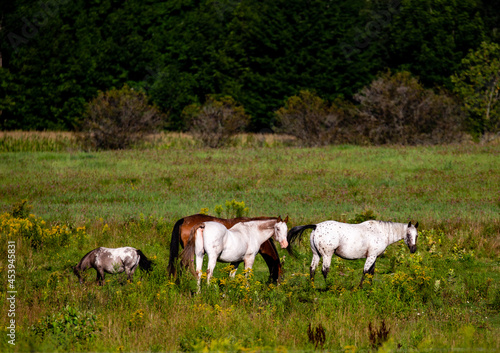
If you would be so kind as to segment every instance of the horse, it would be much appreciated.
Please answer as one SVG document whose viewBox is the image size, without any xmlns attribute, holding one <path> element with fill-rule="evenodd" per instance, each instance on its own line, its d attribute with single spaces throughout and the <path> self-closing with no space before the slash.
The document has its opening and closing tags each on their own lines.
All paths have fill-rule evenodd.
<svg viewBox="0 0 500 353">
<path fill-rule="evenodd" d="M 176 271 L 175 261 L 179 255 L 179 244 L 183 247 L 187 244 L 192 227 L 198 224 L 209 221 L 219 222 L 229 229 L 240 222 L 245 222 L 255 220 L 266 220 L 277 219 L 273 217 L 257 217 L 255 218 L 241 217 L 229 219 L 224 219 L 202 214 L 196 214 L 179 219 L 176 223 L 172 231 L 169 262 L 168 269 L 169 275 L 175 277 Z M 270 275 L 270 279 L 274 282 L 278 282 L 282 274 L 282 267 L 277 249 L 273 242 L 270 238 L 260 245 L 259 253 L 265 261 L 269 269 Z M 241 262 L 231 263 L 236 269 Z M 289 221 L 287 216 L 285 222 Z"/>
<path fill-rule="evenodd" d="M 126 272 L 128 280 L 132 281 L 132 278 L 138 266 L 142 269 L 148 272 L 150 271 L 153 263 L 139 250 L 132 247 L 111 248 L 99 247 L 87 253 L 73 269 L 74 274 L 78 277 L 80 283 L 83 284 L 82 272 L 90 268 L 94 268 L 97 272 L 97 277 L 96 281 L 101 285 L 103 284 L 105 273 L 113 274 Z"/>
<path fill-rule="evenodd" d="M 282 248 L 288 247 L 287 234 L 287 223 L 279 217 L 276 219 L 268 219 L 254 220 L 238 223 L 229 229 L 219 222 L 209 221 L 198 224 L 191 229 L 190 236 L 181 256 L 181 261 L 184 266 L 191 265 L 196 255 L 196 275 L 198 282 L 198 291 L 200 288 L 201 274 L 204 252 L 208 254 L 207 283 L 209 284 L 217 261 L 229 263 L 239 263 L 244 262 L 245 270 L 251 269 L 257 254 L 262 243 L 272 237 L 279 242 Z M 236 270 L 230 274 L 234 277 Z"/>
<path fill-rule="evenodd" d="M 418 235 L 418 221 L 415 225 L 411 224 L 370 220 L 359 224 L 350 224 L 333 221 L 325 221 L 320 223 L 294 227 L 288 232 L 287 239 L 290 244 L 307 229 L 312 229 L 310 236 L 310 244 L 313 255 L 310 270 L 310 277 L 312 281 L 321 257 L 323 257 L 322 271 L 325 281 L 330 270 L 331 258 L 334 253 L 344 259 L 357 259 L 366 258 L 360 284 L 361 288 L 366 273 L 374 275 L 376 258 L 384 252 L 387 246 L 403 239 L 412 254 L 417 250 L 416 242 Z M 290 245 L 288 251 L 293 255 Z"/>
</svg>

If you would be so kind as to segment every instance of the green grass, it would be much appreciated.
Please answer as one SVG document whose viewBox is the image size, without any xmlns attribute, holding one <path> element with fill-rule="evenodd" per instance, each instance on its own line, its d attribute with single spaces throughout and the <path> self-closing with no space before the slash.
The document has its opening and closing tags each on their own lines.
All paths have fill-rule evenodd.
<svg viewBox="0 0 500 353">
<path fill-rule="evenodd" d="M 198 149 L 173 139 L 170 147 L 108 152 L 1 152 L 0 156 L 0 225 L 3 253 L 7 254 L 7 238 L 16 240 L 16 319 L 17 329 L 16 346 L 12 347 L 4 339 L 0 343 L 1 351 L 113 351 L 280 350 L 374 351 L 369 335 L 368 324 L 378 329 L 383 319 L 390 331 L 382 349 L 387 351 L 472 350 L 496 351 L 500 350 L 500 169 L 498 145 L 464 145 L 425 147 L 371 147 L 339 146 L 307 149 L 284 147 L 237 147 L 219 150 Z M 375 277 L 361 289 L 357 288 L 364 262 L 335 259 L 326 283 L 318 270 L 313 286 L 309 279 L 310 248 L 304 235 L 296 259 L 279 250 L 284 259 L 285 277 L 280 286 L 267 285 L 268 272 L 263 260 L 258 256 L 252 277 L 228 279 L 224 264 L 217 264 L 214 283 L 196 295 L 196 283 L 188 272 L 175 284 L 166 275 L 171 230 L 176 219 L 208 208 L 213 215 L 217 206 L 234 199 L 245 203 L 250 215 L 290 216 L 289 227 L 331 219 L 348 221 L 373 211 L 378 219 L 401 222 L 419 221 L 418 252 L 412 256 L 402 242 L 391 246 L 377 262 Z M 118 247 L 134 245 L 157 262 L 150 276 L 137 272 L 133 283 L 124 283 L 124 276 L 107 276 L 104 288 L 94 285 L 95 270 L 87 271 L 87 285 L 81 286 L 69 269 L 88 251 L 99 246 Z M 13 204 L 25 199 L 32 205 L 31 218 L 26 212 L 17 220 L 8 215 Z M 309 341 L 308 326 L 325 329 L 325 343 Z M 7 288 L 7 258 L 0 258 L 0 288 Z M 2 327 L 8 326 L 6 293 L 0 300 Z"/>
</svg>

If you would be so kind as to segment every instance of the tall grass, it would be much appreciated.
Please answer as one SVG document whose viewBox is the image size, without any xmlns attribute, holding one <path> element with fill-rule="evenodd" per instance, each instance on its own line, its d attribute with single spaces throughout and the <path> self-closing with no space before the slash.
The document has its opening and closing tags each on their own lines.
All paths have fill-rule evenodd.
<svg viewBox="0 0 500 353">
<path fill-rule="evenodd" d="M 0 152 L 40 152 L 44 151 L 61 152 L 71 150 L 80 150 L 81 147 L 73 133 L 67 132 L 28 132 L 22 131 L 6 132 L 0 131 Z"/>
<path fill-rule="evenodd" d="M 242 147 L 219 150 L 201 150 L 180 143 L 171 147 L 95 153 L 74 152 L 0 153 L 0 247 L 7 255 L 7 239 L 16 241 L 16 319 L 17 327 L 16 346 L 10 346 L 6 339 L 0 340 L 1 351 L 152 351 L 275 351 L 296 350 L 359 351 L 500 350 L 500 221 L 498 145 L 467 145 L 424 147 L 385 147 L 371 148 L 347 146 L 305 149 L 276 146 L 269 148 Z M 218 262 L 211 287 L 204 284 L 197 296 L 195 279 L 186 270 L 176 282 L 167 275 L 168 251 L 172 226 L 178 218 L 203 210 L 215 215 L 230 200 L 243 201 L 249 215 L 290 215 L 290 226 L 332 219 L 348 221 L 376 215 L 378 219 L 406 222 L 419 221 L 418 253 L 411 255 L 403 243 L 393 244 L 377 262 L 375 275 L 358 288 L 364 262 L 335 259 L 326 282 L 319 273 L 311 284 L 309 277 L 311 254 L 306 235 L 298 246 L 297 259 L 279 249 L 285 271 L 281 285 L 267 283 L 269 273 L 263 259 L 258 256 L 252 273 L 245 276 L 240 268 L 235 279 L 228 278 L 229 267 Z M 115 247 L 128 245 L 139 248 L 157 264 L 150 275 L 137 270 L 133 283 L 127 283 L 125 275 L 107 275 L 104 287 L 95 285 L 95 270 L 86 271 L 86 285 L 80 285 L 70 269 L 86 252 L 99 246 Z M 7 288 L 7 257 L 0 257 L 0 288 Z M 4 294 L 0 300 L 2 328 L 7 326 L 8 303 Z M 324 331 L 324 343 L 311 339 L 307 331 L 321 327 Z M 368 327 L 380 332 L 383 321 L 389 334 L 378 342 Z"/>
<path fill-rule="evenodd" d="M 0 131 L 0 152 L 69 152 L 84 151 L 85 147 L 78 135 L 70 132 L 45 132 L 11 131 L 13 132 Z M 159 150 L 180 149 L 199 147 L 203 144 L 192 137 L 194 136 L 184 133 L 163 132 L 149 135 L 145 140 L 137 145 L 133 146 L 134 149 L 155 149 Z M 255 148 L 268 147 L 284 146 L 293 144 L 294 139 L 290 136 L 269 134 L 238 134 L 231 139 L 228 144 L 232 147 L 246 148 L 251 147 Z"/>
</svg>

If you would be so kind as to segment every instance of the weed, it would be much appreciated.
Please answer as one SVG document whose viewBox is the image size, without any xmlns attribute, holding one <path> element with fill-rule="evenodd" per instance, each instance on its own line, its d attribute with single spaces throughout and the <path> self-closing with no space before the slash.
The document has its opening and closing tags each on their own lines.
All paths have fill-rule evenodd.
<svg viewBox="0 0 500 353">
<path fill-rule="evenodd" d="M 314 344 L 316 350 L 317 348 L 318 350 L 318 345 L 322 350 L 325 343 L 326 338 L 326 334 L 324 329 L 320 322 L 319 326 L 312 328 L 311 324 L 309 324 L 307 332 L 309 340 L 310 343 Z"/>
<path fill-rule="evenodd" d="M 351 223 L 356 224 L 364 222 L 368 220 L 372 220 L 377 219 L 377 216 L 373 210 L 369 209 L 366 210 L 356 215 L 355 214 L 354 218 L 348 220 L 348 223 Z"/>
<path fill-rule="evenodd" d="M 390 332 L 390 330 L 386 325 L 385 320 L 382 320 L 378 329 L 376 327 L 372 327 L 372 323 L 370 320 L 368 327 L 370 344 L 373 349 L 377 349 L 378 347 L 382 346 L 382 344 L 388 340 L 388 336 Z"/>
<path fill-rule="evenodd" d="M 64 346 L 69 346 L 73 343 L 67 339 L 70 337 L 78 342 L 91 341 L 95 340 L 102 328 L 98 320 L 97 316 L 89 312 L 81 312 L 68 305 L 55 314 L 45 316 L 35 324 L 31 326 L 31 330 L 40 340 L 46 336 L 50 335 L 60 344 Z"/>
<path fill-rule="evenodd" d="M 225 202 L 225 208 L 221 205 L 216 205 L 214 210 L 216 217 L 223 218 L 235 218 L 247 216 L 249 212 L 249 208 L 245 206 L 245 201 L 236 201 L 234 198 L 233 200 Z M 209 208 L 205 208 L 200 209 L 200 213 L 205 215 L 209 214 Z M 224 212 L 225 209 L 225 214 Z"/>
</svg>

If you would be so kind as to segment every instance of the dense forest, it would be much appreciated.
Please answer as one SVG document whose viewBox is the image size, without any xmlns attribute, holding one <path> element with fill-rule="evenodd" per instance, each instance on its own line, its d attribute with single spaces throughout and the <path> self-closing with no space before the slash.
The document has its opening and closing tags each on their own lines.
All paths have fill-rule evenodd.
<svg viewBox="0 0 500 353">
<path fill-rule="evenodd" d="M 383 73 L 407 71 L 427 89 L 460 93 L 455 79 L 464 69 L 464 58 L 481 47 L 482 43 L 500 43 L 500 0 L 392 0 L 380 1 L 358 0 L 271 0 L 267 1 L 245 0 L 126 0 L 16 0 L 2 3 L 1 32 L 0 105 L 0 128 L 4 130 L 73 130 L 79 127 L 86 104 L 101 91 L 128 86 L 145 92 L 151 101 L 168 115 L 168 130 L 180 130 L 186 128 L 180 112 L 191 103 L 203 103 L 209 95 L 229 96 L 244 107 L 251 118 L 250 131 L 261 131 L 275 126 L 276 112 L 288 98 L 306 89 L 331 102 L 339 98 L 348 101 Z"/>
</svg>

